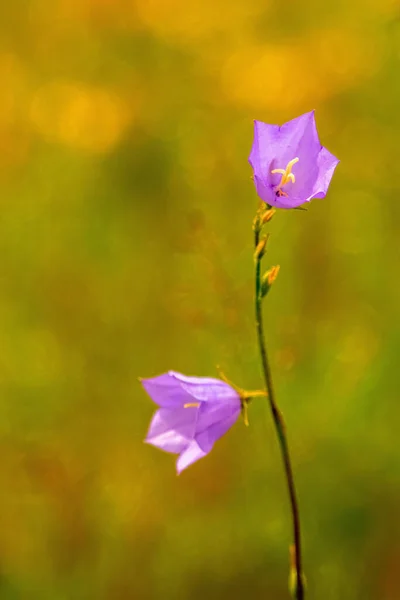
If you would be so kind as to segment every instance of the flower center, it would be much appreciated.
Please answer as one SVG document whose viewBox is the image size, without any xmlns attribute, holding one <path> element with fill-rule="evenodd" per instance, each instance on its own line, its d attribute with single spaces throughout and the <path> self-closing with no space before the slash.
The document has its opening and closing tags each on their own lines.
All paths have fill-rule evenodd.
<svg viewBox="0 0 400 600">
<path fill-rule="evenodd" d="M 200 406 L 200 402 L 196 402 L 192 403 L 187 403 L 182 406 L 185 408 L 196 407 L 196 408 Z"/>
<path fill-rule="evenodd" d="M 292 168 L 299 160 L 298 156 L 290 161 L 288 163 L 285 169 L 275 169 L 271 171 L 272 175 L 277 173 L 281 174 L 281 180 L 278 185 L 275 189 L 276 196 L 288 196 L 288 194 L 282 190 L 282 187 L 289 182 L 295 183 L 295 176 L 292 172 Z"/>
</svg>

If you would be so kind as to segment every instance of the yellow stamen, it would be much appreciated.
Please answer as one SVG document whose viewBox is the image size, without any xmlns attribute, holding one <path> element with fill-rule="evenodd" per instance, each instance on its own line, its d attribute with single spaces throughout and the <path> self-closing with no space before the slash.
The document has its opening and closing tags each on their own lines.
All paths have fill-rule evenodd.
<svg viewBox="0 0 400 600">
<path fill-rule="evenodd" d="M 200 402 L 196 402 L 192 403 L 188 403 L 184 404 L 184 408 L 196 407 L 196 408 L 200 406 Z"/>
<path fill-rule="evenodd" d="M 275 169 L 270 172 L 273 174 L 281 174 L 281 180 L 276 188 L 276 192 L 277 192 L 281 195 L 287 196 L 287 194 L 280 189 L 289 182 L 294 183 L 296 182 L 295 175 L 291 172 L 293 167 L 299 160 L 298 156 L 287 163 L 286 169 Z"/>
</svg>

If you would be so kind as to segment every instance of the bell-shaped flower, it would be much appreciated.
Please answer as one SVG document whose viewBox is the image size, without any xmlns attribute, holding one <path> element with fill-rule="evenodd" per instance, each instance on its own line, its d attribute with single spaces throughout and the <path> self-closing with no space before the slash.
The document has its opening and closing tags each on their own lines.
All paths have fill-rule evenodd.
<svg viewBox="0 0 400 600">
<path fill-rule="evenodd" d="M 258 121 L 254 121 L 254 139 L 249 161 L 253 169 L 254 179 L 257 193 L 261 200 L 274 207 L 288 209 L 294 208 L 315 198 L 325 198 L 332 177 L 339 160 L 320 144 L 313 111 L 296 118 L 281 126 L 268 124 Z"/>
<path fill-rule="evenodd" d="M 153 416 L 145 441 L 167 452 L 179 454 L 176 465 L 178 473 L 210 452 L 215 442 L 232 427 L 240 415 L 242 405 L 239 393 L 228 384 L 218 379 L 202 377 L 189 377 L 173 371 L 149 379 L 142 379 L 141 382 L 146 391 L 159 408 Z"/>
</svg>

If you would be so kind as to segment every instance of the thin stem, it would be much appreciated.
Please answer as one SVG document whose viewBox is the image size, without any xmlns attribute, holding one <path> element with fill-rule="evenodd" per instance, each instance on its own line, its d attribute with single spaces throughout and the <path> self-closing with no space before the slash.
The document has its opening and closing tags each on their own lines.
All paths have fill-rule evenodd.
<svg viewBox="0 0 400 600">
<path fill-rule="evenodd" d="M 300 518 L 295 486 L 289 450 L 283 418 L 276 404 L 272 378 L 265 341 L 264 333 L 262 309 L 261 278 L 261 256 L 255 254 L 255 311 L 258 342 L 266 388 L 268 393 L 268 398 L 281 451 L 287 483 L 290 501 L 293 525 L 293 537 L 294 541 L 293 556 L 293 564 L 296 574 L 296 581 L 295 596 L 296 600 L 303 600 L 305 596 L 304 583 L 302 573 L 301 541 L 300 528 Z M 258 247 L 260 240 L 261 225 L 257 217 L 254 226 L 254 248 Z"/>
</svg>

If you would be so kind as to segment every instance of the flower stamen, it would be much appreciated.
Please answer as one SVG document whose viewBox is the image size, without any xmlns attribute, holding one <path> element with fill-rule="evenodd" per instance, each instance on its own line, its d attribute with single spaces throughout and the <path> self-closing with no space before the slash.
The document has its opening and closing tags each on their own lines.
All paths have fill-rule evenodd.
<svg viewBox="0 0 400 600">
<path fill-rule="evenodd" d="M 288 196 L 287 192 L 283 192 L 281 188 L 289 182 L 294 183 L 296 182 L 295 176 L 292 172 L 293 166 L 299 161 L 298 157 L 293 158 L 287 165 L 285 169 L 275 169 L 270 172 L 273 174 L 281 174 L 281 180 L 275 190 L 278 196 Z"/>
<path fill-rule="evenodd" d="M 183 405 L 183 409 L 184 408 L 196 407 L 196 408 L 200 406 L 200 402 L 195 402 L 193 403 L 186 403 Z"/>
</svg>

